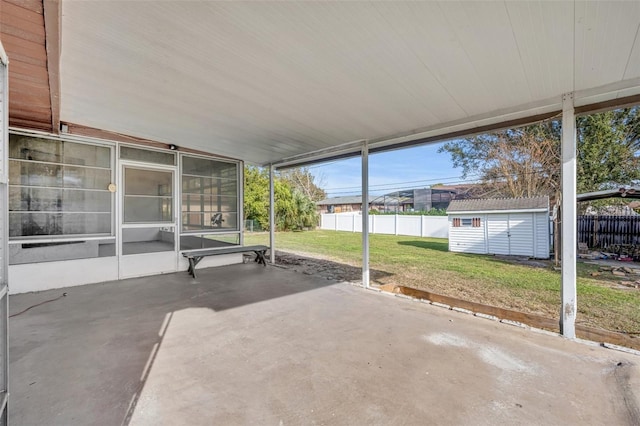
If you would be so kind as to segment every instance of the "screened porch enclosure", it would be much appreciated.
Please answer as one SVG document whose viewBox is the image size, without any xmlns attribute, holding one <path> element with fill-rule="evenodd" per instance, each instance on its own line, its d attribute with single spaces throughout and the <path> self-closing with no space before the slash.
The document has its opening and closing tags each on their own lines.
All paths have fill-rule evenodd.
<svg viewBox="0 0 640 426">
<path fill-rule="evenodd" d="M 17 292 L 161 273 L 187 269 L 180 256 L 180 251 L 240 245 L 241 241 L 239 222 L 242 162 L 147 147 L 99 141 L 87 138 L 55 137 L 22 132 L 11 132 L 9 143 L 9 232 L 9 261 L 18 283 L 11 291 Z M 78 270 L 76 279 L 68 279 L 68 271 L 59 281 L 54 276 L 44 284 L 39 278 L 63 270 Z M 238 262 L 238 256 L 221 256 L 221 264 Z"/>
</svg>

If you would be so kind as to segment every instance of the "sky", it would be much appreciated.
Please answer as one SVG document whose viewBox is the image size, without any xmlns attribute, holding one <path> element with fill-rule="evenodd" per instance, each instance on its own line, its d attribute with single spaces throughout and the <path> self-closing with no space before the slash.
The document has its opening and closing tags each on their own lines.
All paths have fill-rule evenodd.
<svg viewBox="0 0 640 426">
<path fill-rule="evenodd" d="M 403 189 L 422 188 L 439 183 L 448 184 L 462 183 L 461 169 L 453 169 L 450 154 L 437 152 L 442 143 L 373 154 L 369 156 L 369 188 L 371 195 L 380 195 Z M 309 167 L 310 172 L 316 177 L 316 183 L 327 192 L 328 197 L 355 195 L 361 194 L 361 157 L 356 157 L 349 159 L 317 164 Z"/>
</svg>

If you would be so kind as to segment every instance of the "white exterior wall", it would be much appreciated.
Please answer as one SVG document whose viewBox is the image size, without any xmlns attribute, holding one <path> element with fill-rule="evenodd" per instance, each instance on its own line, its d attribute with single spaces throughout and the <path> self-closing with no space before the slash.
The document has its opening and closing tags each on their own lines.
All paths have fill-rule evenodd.
<svg viewBox="0 0 640 426">
<path fill-rule="evenodd" d="M 534 213 L 534 240 L 535 244 L 534 253 L 534 257 L 542 259 L 546 259 L 550 257 L 550 243 L 551 239 L 550 232 L 551 226 L 548 214 L 544 212 Z"/>
<path fill-rule="evenodd" d="M 515 212 L 507 213 L 449 214 L 449 250 L 455 252 L 528 256 L 545 259 L 549 257 L 549 221 L 547 212 Z M 481 217 L 481 226 L 476 228 L 468 226 L 453 227 L 453 218 L 469 219 Z"/>
<path fill-rule="evenodd" d="M 117 256 L 99 258 L 71 260 L 12 265 L 9 268 L 9 276 L 12 283 L 10 294 L 14 294 L 68 287 L 117 280 L 119 275 L 118 260 Z"/>
<path fill-rule="evenodd" d="M 449 225 L 449 250 L 453 252 L 458 252 L 484 254 L 487 253 L 487 248 L 485 231 L 486 225 L 486 215 L 449 215 L 448 221 Z M 453 227 L 453 219 L 458 218 L 471 219 L 480 217 L 481 222 L 479 227 L 465 226 Z"/>
<path fill-rule="evenodd" d="M 118 256 L 98 258 L 24 264 L 13 265 L 9 266 L 9 279 L 11 283 L 10 294 L 15 294 L 76 286 L 118 280 L 119 276 Z M 198 265 L 198 269 L 234 264 L 242 262 L 242 254 L 212 256 L 204 258 Z M 178 263 L 178 273 L 184 273 L 184 280 L 189 280 L 190 276 L 186 272 L 188 268 L 188 260 L 179 254 Z M 146 274 L 137 274 L 141 277 Z"/>
</svg>

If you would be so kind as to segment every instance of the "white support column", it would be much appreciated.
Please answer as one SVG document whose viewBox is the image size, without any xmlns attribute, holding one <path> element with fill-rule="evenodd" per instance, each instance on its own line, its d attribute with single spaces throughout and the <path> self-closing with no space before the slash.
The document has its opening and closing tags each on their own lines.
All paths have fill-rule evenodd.
<svg viewBox="0 0 640 426">
<path fill-rule="evenodd" d="M 369 197 L 368 184 L 368 142 L 364 141 L 362 149 L 362 218 L 362 277 L 363 287 L 368 288 L 370 283 L 369 260 L 369 206 L 368 201 Z"/>
<path fill-rule="evenodd" d="M 561 263 L 562 273 L 562 288 L 561 295 L 562 303 L 560 319 L 560 330 L 562 335 L 568 338 L 575 338 L 575 322 L 577 310 L 576 266 L 577 228 L 577 203 L 576 199 L 577 191 L 577 157 L 576 126 L 573 93 L 563 94 L 562 137 L 562 206 L 561 210 L 562 230 L 562 259 Z"/>
<path fill-rule="evenodd" d="M 274 180 L 274 166 L 271 164 L 269 167 L 269 191 L 270 189 L 269 198 L 269 222 L 270 244 L 270 262 L 275 265 L 275 203 Z"/>
</svg>

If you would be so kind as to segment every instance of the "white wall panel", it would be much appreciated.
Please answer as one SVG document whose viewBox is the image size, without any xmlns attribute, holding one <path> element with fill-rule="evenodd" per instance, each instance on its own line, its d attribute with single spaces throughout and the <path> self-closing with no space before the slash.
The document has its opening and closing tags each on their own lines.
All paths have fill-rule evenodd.
<svg viewBox="0 0 640 426">
<path fill-rule="evenodd" d="M 7 64 L 3 62 L 6 58 L 3 46 L 0 43 L 0 290 L 4 289 L 8 284 L 8 259 L 9 255 L 8 238 L 9 233 L 8 228 L 8 125 L 8 71 Z M 2 332 L 1 328 L 6 328 L 6 320 L 0 319 L 0 336 Z M 0 297 L 0 304 L 6 301 Z M 0 341 L 0 348 L 2 344 Z M 0 386 L 2 386 L 1 379 Z"/>
<path fill-rule="evenodd" d="M 8 291 L 9 281 L 8 260 L 9 256 L 8 243 L 9 236 L 8 213 L 8 112 L 9 105 L 8 100 L 9 93 L 8 84 L 8 61 L 2 44 L 0 41 L 0 400 L 6 401 L 0 408 L 0 423 L 4 425 L 8 424 L 8 407 L 12 404 L 9 400 L 9 355 L 8 332 L 9 296 Z"/>
<path fill-rule="evenodd" d="M 118 280 L 118 261 L 117 256 L 57 262 L 47 262 L 30 264 L 10 265 L 9 270 L 9 278 L 12 283 L 9 293 L 14 294 L 68 287 L 114 280 Z"/>
<path fill-rule="evenodd" d="M 349 214 L 338 214 L 336 217 L 336 230 L 340 231 L 344 231 L 353 232 L 354 222 L 353 215 Z"/>
<path fill-rule="evenodd" d="M 336 228 L 336 214 L 322 214 L 321 217 L 321 229 L 328 230 L 335 230 Z"/>
<path fill-rule="evenodd" d="M 447 217 L 443 216 L 421 216 L 422 220 L 422 237 L 445 238 L 449 238 L 449 222 Z"/>
<path fill-rule="evenodd" d="M 374 232 L 376 234 L 389 234 L 396 235 L 396 226 L 395 215 L 372 215 Z"/>
<path fill-rule="evenodd" d="M 552 227 L 550 223 L 549 215 L 546 213 L 534 213 L 534 223 L 535 229 L 534 233 L 535 237 L 535 250 L 534 257 L 544 259 L 549 258 L 550 254 L 550 230 Z"/>
<path fill-rule="evenodd" d="M 397 231 L 398 235 L 417 236 L 421 236 L 422 232 L 422 223 L 421 216 L 405 215 L 397 215 Z"/>
<path fill-rule="evenodd" d="M 593 1 L 576 1 L 575 47 L 576 79 L 575 86 L 577 90 L 600 86 L 603 81 L 614 81 L 621 80 L 623 76 L 627 78 L 638 77 L 633 75 L 626 77 L 626 71 L 639 65 L 631 62 L 632 52 L 638 31 L 638 26 L 640 18 L 640 2 L 632 1 L 624 3 Z"/>
<path fill-rule="evenodd" d="M 485 233 L 485 221 L 483 216 L 481 219 L 481 226 L 479 227 L 466 226 L 454 227 L 452 225 L 453 218 L 466 218 L 479 217 L 481 216 L 457 215 L 450 215 L 448 219 L 449 225 L 449 250 L 453 252 L 458 252 L 482 254 L 487 253 L 487 247 Z"/>
<path fill-rule="evenodd" d="M 353 231 L 356 232 L 362 232 L 362 216 L 358 214 L 357 215 L 353 215 L 354 217 L 354 227 Z M 371 229 L 372 217 L 370 214 L 369 219 L 369 231 L 371 234 Z"/>
<path fill-rule="evenodd" d="M 387 215 L 369 215 L 369 224 L 370 234 L 382 233 L 383 234 L 395 234 L 395 230 L 397 225 L 398 231 L 398 235 L 419 236 L 425 237 L 444 238 L 448 238 L 448 224 L 447 217 L 431 216 Z M 361 216 L 358 214 L 352 214 L 321 214 L 321 225 L 320 229 L 327 230 L 336 230 L 336 222 L 340 223 L 338 230 L 356 232 L 362 232 Z M 396 216 L 398 221 L 396 225 Z"/>
</svg>

